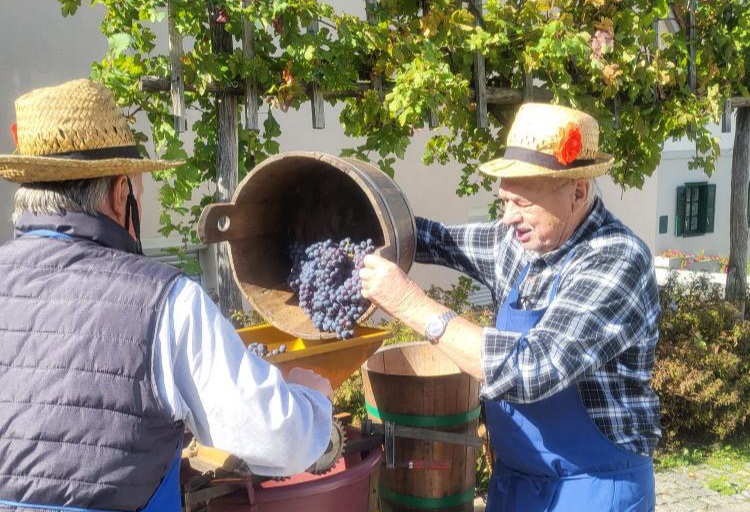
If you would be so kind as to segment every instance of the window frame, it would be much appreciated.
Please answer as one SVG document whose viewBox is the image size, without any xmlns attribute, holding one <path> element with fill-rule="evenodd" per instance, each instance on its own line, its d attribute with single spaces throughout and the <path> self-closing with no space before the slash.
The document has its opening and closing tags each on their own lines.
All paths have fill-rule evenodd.
<svg viewBox="0 0 750 512">
<path fill-rule="evenodd" d="M 708 182 L 688 182 L 677 188 L 677 194 L 675 224 L 675 237 L 691 237 L 705 235 L 714 231 L 715 213 L 716 185 Z"/>
</svg>

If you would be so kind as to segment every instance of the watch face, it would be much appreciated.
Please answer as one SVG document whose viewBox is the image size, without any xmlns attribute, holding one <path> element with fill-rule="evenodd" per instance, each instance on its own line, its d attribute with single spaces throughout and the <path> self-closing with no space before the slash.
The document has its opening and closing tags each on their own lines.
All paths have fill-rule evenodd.
<svg viewBox="0 0 750 512">
<path fill-rule="evenodd" d="M 428 322 L 426 328 L 426 332 L 427 336 L 431 338 L 435 338 L 439 336 L 443 333 L 444 329 L 444 323 L 439 319 L 433 319 Z"/>
</svg>

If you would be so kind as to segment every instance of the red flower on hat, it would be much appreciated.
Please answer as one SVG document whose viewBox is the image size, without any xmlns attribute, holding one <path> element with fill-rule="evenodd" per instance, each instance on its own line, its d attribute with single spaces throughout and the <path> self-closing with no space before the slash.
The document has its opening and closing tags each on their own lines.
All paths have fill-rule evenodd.
<svg viewBox="0 0 750 512">
<path fill-rule="evenodd" d="M 15 123 L 14 122 L 11 126 L 10 130 L 13 138 L 14 143 L 17 147 L 18 143 L 17 130 L 17 124 Z"/>
<path fill-rule="evenodd" d="M 574 123 L 570 123 L 561 129 L 560 138 L 553 154 L 562 165 L 567 165 L 576 160 L 582 149 L 582 137 L 579 126 Z"/>
</svg>

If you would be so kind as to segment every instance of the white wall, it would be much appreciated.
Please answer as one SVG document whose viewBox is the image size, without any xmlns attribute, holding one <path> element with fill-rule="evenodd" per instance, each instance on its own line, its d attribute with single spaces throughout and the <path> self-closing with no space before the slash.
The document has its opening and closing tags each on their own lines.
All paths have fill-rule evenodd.
<svg viewBox="0 0 750 512">
<path fill-rule="evenodd" d="M 656 206 L 658 183 L 654 177 L 647 178 L 642 189 L 632 189 L 624 190 L 608 176 L 603 176 L 597 179 L 605 206 L 627 226 L 631 228 L 648 246 L 653 252 L 655 245 L 658 229 L 656 215 Z"/>
</svg>

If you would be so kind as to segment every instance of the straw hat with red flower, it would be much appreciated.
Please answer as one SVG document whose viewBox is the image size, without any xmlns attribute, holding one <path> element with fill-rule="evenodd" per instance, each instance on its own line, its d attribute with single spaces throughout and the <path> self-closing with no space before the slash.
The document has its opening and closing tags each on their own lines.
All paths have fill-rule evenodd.
<svg viewBox="0 0 750 512">
<path fill-rule="evenodd" d="M 599 151 L 599 129 L 597 121 L 587 113 L 557 105 L 528 103 L 521 106 L 509 132 L 504 156 L 481 165 L 479 170 L 489 175 L 503 178 L 518 177 L 589 178 L 604 174 L 613 166 L 614 158 Z"/>
</svg>

